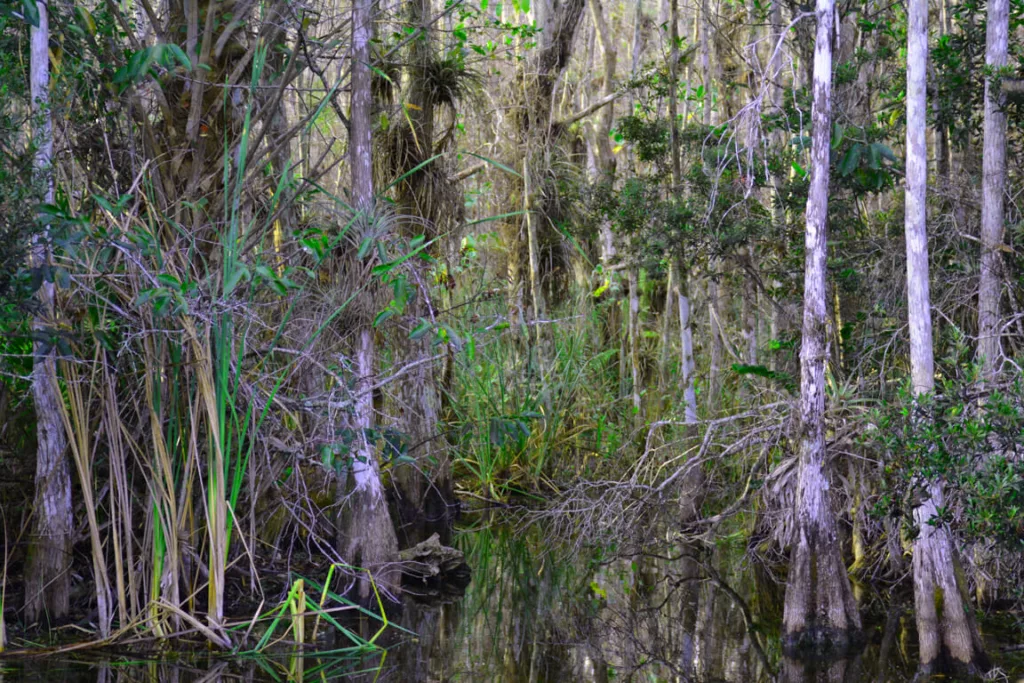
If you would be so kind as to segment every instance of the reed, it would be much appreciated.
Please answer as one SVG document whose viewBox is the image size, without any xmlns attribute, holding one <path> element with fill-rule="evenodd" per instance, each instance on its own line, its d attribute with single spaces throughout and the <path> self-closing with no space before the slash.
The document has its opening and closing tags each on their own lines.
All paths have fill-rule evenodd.
<svg viewBox="0 0 1024 683">
<path fill-rule="evenodd" d="M 225 132 L 220 152 L 222 199 L 214 202 L 184 199 L 169 213 L 156 178 L 145 165 L 128 192 L 117 198 L 93 197 L 92 211 L 79 214 L 67 207 L 51 206 L 55 225 L 79 236 L 55 256 L 57 268 L 68 275 L 59 300 L 66 319 L 82 321 L 75 334 L 60 338 L 59 388 L 64 398 L 61 418 L 69 439 L 88 530 L 100 639 L 135 631 L 162 638 L 193 629 L 221 648 L 243 634 L 227 628 L 229 576 L 237 563 L 250 567 L 249 591 L 261 592 L 254 498 L 275 485 L 291 459 L 272 457 L 285 443 L 298 441 L 312 424 L 314 441 L 327 441 L 326 427 L 315 424 L 325 410 L 350 410 L 352 369 L 331 360 L 347 353 L 344 323 L 349 308 L 369 285 L 366 281 L 339 299 L 322 284 L 335 255 L 357 250 L 348 233 L 355 220 L 341 199 L 321 191 L 332 210 L 311 203 L 309 224 L 283 235 L 279 213 L 296 202 L 295 179 L 287 162 L 279 167 L 263 201 L 253 203 L 253 186 L 265 186 L 266 167 L 253 168 L 251 151 L 265 131 L 253 134 L 269 50 L 265 42 L 254 51 L 241 128 L 236 138 Z M 293 641 L 306 640 L 302 625 L 311 614 L 340 629 L 335 618 L 318 604 L 302 594 L 302 579 L 272 616 L 288 618 Z M 309 531 L 319 551 L 331 558 L 333 529 L 325 522 Z M 333 223 L 320 248 L 308 254 L 312 221 Z M 199 222 L 221 226 L 215 247 L 194 226 Z M 312 481 L 330 482 L 330 467 L 302 473 Z M 335 563 L 325 568 L 329 578 L 348 565 Z M 405 255 L 387 263 L 394 270 L 411 256 Z M 314 372 L 320 375 L 319 388 L 308 381 Z M 356 638 L 352 646 L 363 651 L 368 645 Z M 302 393 L 314 389 L 311 403 Z M 317 508 L 311 496 L 304 504 Z"/>
<path fill-rule="evenodd" d="M 547 336 L 551 349 L 543 369 L 537 361 L 535 347 L 522 348 L 515 338 L 498 329 L 475 330 L 465 321 L 465 345 L 473 349 L 459 357 L 451 394 L 456 465 L 469 482 L 498 499 L 518 491 L 535 490 L 543 481 L 573 475 L 597 463 L 606 463 L 617 456 L 623 435 L 631 426 L 622 396 L 618 395 L 618 369 L 613 361 L 618 351 L 599 349 L 601 316 L 588 306 L 555 310 L 551 316 L 571 321 L 575 324 L 554 324 Z"/>
</svg>

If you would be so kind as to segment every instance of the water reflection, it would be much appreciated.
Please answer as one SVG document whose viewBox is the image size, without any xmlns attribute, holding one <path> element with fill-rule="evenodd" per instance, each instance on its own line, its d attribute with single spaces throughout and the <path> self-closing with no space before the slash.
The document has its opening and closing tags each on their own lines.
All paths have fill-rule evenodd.
<svg viewBox="0 0 1024 683">
<path fill-rule="evenodd" d="M 463 594 L 435 590 L 408 591 L 401 613 L 390 617 L 416 636 L 392 628 L 386 635 L 386 652 L 358 660 L 286 652 L 272 658 L 224 659 L 180 653 L 174 661 L 113 658 L 103 663 L 45 659 L 0 664 L 0 683 L 17 680 L 126 682 L 131 681 L 350 681 L 362 683 L 386 682 L 497 681 L 512 683 L 643 681 L 852 683 L 913 680 L 914 667 L 912 615 L 898 609 L 879 615 L 869 627 L 867 648 L 857 658 L 834 661 L 798 662 L 782 657 L 777 629 L 781 618 L 781 586 L 766 572 L 748 563 L 739 534 L 733 546 L 727 539 L 710 546 L 666 548 L 654 553 L 608 552 L 578 557 L 571 563 L 542 529 L 517 527 L 478 518 L 475 527 L 456 534 L 455 539 L 473 570 L 473 580 Z M 350 626 L 371 635 L 378 624 L 365 621 Z M 325 648 L 349 644 L 327 642 Z"/>
</svg>

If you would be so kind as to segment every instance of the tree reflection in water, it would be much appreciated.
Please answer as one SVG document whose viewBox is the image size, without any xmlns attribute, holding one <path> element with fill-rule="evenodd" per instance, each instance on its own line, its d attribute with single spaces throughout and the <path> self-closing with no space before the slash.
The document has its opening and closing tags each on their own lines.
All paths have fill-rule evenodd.
<svg viewBox="0 0 1024 683">
<path fill-rule="evenodd" d="M 867 621 L 868 642 L 862 654 L 847 660 L 802 662 L 783 657 L 779 639 L 781 582 L 748 560 L 741 535 L 708 546 L 668 547 L 656 553 L 619 550 L 598 555 L 575 555 L 571 563 L 540 529 L 501 524 L 482 525 L 454 536 L 473 570 L 473 579 L 464 593 L 408 589 L 402 611 L 389 614 L 390 619 L 416 636 L 391 628 L 382 639 L 387 651 L 358 661 L 284 651 L 278 657 L 258 659 L 219 658 L 205 652 L 199 659 L 180 652 L 175 661 L 148 661 L 135 657 L 85 663 L 42 659 L 0 665 L 0 683 L 16 680 L 132 682 L 309 681 L 340 680 L 361 683 L 467 681 L 520 683 L 629 681 L 831 683 L 912 681 L 915 663 L 913 620 L 897 608 Z M 348 625 L 368 637 L 379 625 L 365 621 Z M 325 651 L 348 643 L 320 642 Z"/>
</svg>

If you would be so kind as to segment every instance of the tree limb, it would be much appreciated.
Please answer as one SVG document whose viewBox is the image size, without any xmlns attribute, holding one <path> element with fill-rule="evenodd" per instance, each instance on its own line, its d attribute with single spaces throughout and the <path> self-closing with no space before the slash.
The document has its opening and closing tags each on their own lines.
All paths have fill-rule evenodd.
<svg viewBox="0 0 1024 683">
<path fill-rule="evenodd" d="M 486 167 L 486 162 L 479 162 L 464 169 L 451 176 L 450 179 L 453 182 L 459 182 L 468 178 L 474 175 Z"/>
<path fill-rule="evenodd" d="M 619 92 L 615 92 L 593 103 L 582 110 L 573 114 L 567 118 L 554 124 L 557 127 L 562 127 L 570 125 L 588 116 L 603 107 L 612 103 L 624 93 Z"/>
</svg>

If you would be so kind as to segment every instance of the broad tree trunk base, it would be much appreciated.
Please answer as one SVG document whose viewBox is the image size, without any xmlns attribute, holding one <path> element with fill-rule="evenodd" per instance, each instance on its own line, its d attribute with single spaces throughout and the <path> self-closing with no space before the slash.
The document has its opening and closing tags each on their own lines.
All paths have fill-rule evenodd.
<svg viewBox="0 0 1024 683">
<path fill-rule="evenodd" d="M 990 667 L 990 661 L 985 653 L 965 587 L 966 582 L 953 541 L 947 528 L 940 526 L 934 527 L 926 522 L 937 514 L 936 501 L 942 501 L 942 489 L 935 485 L 931 488 L 932 498 L 915 511 L 915 517 L 921 525 L 921 531 L 914 544 L 913 570 L 915 583 L 915 609 L 920 651 L 920 675 L 951 674 L 957 677 L 971 677 L 986 672 Z"/>
<path fill-rule="evenodd" d="M 793 552 L 789 578 L 787 586 L 783 625 L 783 651 L 791 657 L 827 656 L 836 657 L 858 652 L 865 645 L 859 614 L 839 548 L 834 537 L 826 533 L 814 533 L 802 525 L 799 541 Z"/>
<path fill-rule="evenodd" d="M 344 560 L 355 567 L 367 570 L 362 576 L 359 583 L 359 598 L 366 599 L 373 595 L 370 577 L 378 588 L 398 597 L 401 590 L 401 574 L 396 562 L 398 558 L 397 541 L 386 503 L 380 493 L 366 487 L 353 489 L 343 500 L 340 515 L 338 547 L 339 553 Z"/>
<path fill-rule="evenodd" d="M 929 663 L 921 662 L 914 679 L 924 681 L 931 680 L 931 677 L 940 675 L 955 680 L 971 680 L 980 679 L 991 668 L 991 664 L 986 655 L 982 653 L 970 662 L 963 662 L 953 657 L 947 648 L 943 648 L 939 658 Z"/>
</svg>

